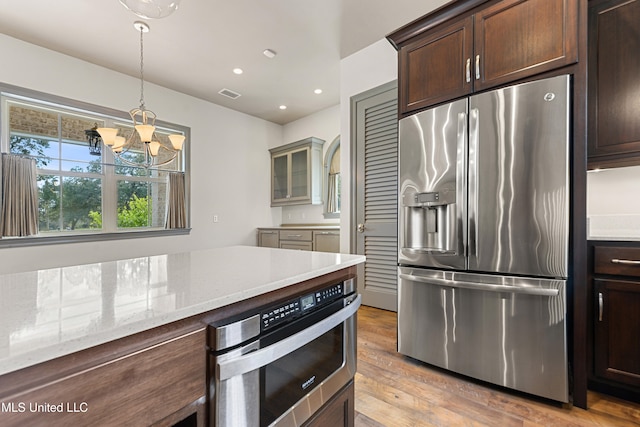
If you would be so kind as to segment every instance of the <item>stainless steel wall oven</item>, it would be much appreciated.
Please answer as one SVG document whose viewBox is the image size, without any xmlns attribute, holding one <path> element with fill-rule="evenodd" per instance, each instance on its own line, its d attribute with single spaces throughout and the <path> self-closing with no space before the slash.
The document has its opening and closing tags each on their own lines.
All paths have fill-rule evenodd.
<svg viewBox="0 0 640 427">
<path fill-rule="evenodd" d="M 310 293 L 209 325 L 208 337 L 209 355 L 209 425 L 224 427 L 300 426 L 354 377 L 356 368 L 356 327 L 355 314 L 360 305 L 361 297 L 355 293 L 355 279 L 348 279 Z"/>
</svg>

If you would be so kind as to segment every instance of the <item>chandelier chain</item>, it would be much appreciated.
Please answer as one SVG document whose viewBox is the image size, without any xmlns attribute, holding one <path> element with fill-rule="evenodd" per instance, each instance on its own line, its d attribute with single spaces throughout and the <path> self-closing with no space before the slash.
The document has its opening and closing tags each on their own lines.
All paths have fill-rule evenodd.
<svg viewBox="0 0 640 427">
<path fill-rule="evenodd" d="M 143 63 L 144 65 L 143 58 L 143 35 L 144 31 L 142 27 L 140 27 L 140 104 L 141 110 L 144 110 L 144 78 Z"/>
</svg>

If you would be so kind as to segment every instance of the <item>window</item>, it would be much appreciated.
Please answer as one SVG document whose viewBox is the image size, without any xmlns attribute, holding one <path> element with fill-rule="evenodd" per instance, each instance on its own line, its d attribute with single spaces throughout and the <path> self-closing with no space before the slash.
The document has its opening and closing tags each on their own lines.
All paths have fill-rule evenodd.
<svg viewBox="0 0 640 427">
<path fill-rule="evenodd" d="M 325 155 L 325 169 L 324 173 L 325 189 L 325 195 L 324 218 L 339 218 L 341 209 L 341 185 L 340 162 L 340 138 L 338 135 L 334 140 L 329 147 Z"/>
<path fill-rule="evenodd" d="M 167 175 L 172 171 L 185 172 L 186 157 L 183 149 L 173 161 L 159 168 L 147 169 L 126 164 L 112 154 L 105 146 L 97 156 L 90 153 L 85 131 L 94 127 L 117 127 L 122 135 L 133 130 L 130 121 L 124 120 L 124 114 L 95 107 L 91 110 L 78 108 L 69 101 L 65 104 L 3 92 L 0 107 L 3 128 L 1 151 L 35 158 L 37 167 L 39 237 L 62 235 L 80 235 L 164 230 L 167 198 Z M 156 122 L 156 134 L 161 139 L 168 139 L 170 133 L 181 133 L 188 137 L 188 128 Z M 126 160 L 135 161 L 145 157 L 141 147 L 124 154 Z"/>
</svg>

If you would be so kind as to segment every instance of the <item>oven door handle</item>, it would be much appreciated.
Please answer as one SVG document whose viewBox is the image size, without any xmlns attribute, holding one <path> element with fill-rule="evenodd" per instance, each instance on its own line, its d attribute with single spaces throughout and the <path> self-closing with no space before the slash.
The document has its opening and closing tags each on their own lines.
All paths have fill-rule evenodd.
<svg viewBox="0 0 640 427">
<path fill-rule="evenodd" d="M 359 293 L 357 297 L 337 312 L 315 324 L 293 335 L 275 343 L 267 347 L 227 361 L 217 363 L 216 369 L 218 379 L 222 381 L 240 375 L 247 373 L 260 368 L 300 348 L 321 336 L 354 315 L 360 306 L 361 302 L 361 295 Z"/>
</svg>

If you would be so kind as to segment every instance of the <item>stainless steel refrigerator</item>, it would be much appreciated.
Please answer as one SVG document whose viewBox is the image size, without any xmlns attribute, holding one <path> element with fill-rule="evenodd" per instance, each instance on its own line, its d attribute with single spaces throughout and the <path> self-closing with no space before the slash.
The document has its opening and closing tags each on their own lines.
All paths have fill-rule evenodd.
<svg viewBox="0 0 640 427">
<path fill-rule="evenodd" d="M 568 277 L 569 205 L 570 76 L 559 76 L 479 94 L 421 112 L 401 120 L 399 126 L 398 350 L 407 356 L 481 380 L 562 402 L 568 402 L 567 334 L 566 329 L 566 286 Z"/>
</svg>

